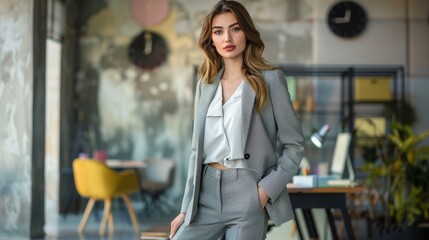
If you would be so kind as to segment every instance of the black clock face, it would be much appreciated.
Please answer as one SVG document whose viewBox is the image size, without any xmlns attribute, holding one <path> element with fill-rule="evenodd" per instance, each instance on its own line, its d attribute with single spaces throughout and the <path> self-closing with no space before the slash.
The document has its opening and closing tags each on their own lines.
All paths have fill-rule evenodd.
<svg viewBox="0 0 429 240">
<path fill-rule="evenodd" d="M 151 70 L 157 67 L 163 63 L 167 59 L 168 51 L 168 47 L 166 42 L 162 36 L 154 32 L 150 31 L 144 31 L 133 39 L 129 47 L 128 52 L 129 57 L 132 62 L 139 67 L 146 70 Z"/>
<path fill-rule="evenodd" d="M 367 15 L 363 7 L 356 3 L 351 1 L 341 1 L 332 6 L 328 13 L 327 23 L 332 32 L 337 35 L 341 37 L 347 38 L 351 38 L 356 36 L 360 34 L 364 31 L 367 24 Z"/>
</svg>

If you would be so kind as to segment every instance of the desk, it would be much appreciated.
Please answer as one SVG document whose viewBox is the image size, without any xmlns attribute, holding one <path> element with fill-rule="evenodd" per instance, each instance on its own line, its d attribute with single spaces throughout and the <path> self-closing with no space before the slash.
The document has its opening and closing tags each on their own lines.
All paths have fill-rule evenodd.
<svg viewBox="0 0 429 240">
<path fill-rule="evenodd" d="M 336 232 L 336 228 L 333 215 L 330 209 L 340 209 L 341 211 L 347 234 L 349 240 L 354 240 L 355 238 L 347 206 L 347 194 L 350 193 L 362 192 L 366 190 L 366 187 L 331 187 L 309 188 L 288 188 L 291 202 L 295 214 L 295 209 L 302 209 L 305 222 L 311 239 L 318 239 L 317 231 L 311 211 L 311 209 L 317 208 L 321 208 L 325 209 L 333 239 L 337 240 L 339 238 Z M 297 221 L 296 221 L 299 234 L 301 239 L 303 239 L 302 230 Z"/>
</svg>

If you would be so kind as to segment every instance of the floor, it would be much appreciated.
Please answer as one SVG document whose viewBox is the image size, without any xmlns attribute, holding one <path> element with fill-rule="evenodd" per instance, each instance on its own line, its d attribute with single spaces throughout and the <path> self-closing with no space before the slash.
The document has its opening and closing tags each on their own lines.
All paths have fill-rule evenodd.
<svg viewBox="0 0 429 240">
<path fill-rule="evenodd" d="M 102 203 L 94 206 L 93 212 L 90 216 L 83 235 L 78 235 L 77 230 L 84 210 L 65 215 L 60 215 L 46 211 L 45 229 L 46 237 L 37 240 L 117 240 L 139 240 L 139 235 L 135 233 L 124 204 L 118 200 L 113 202 L 114 233 L 110 236 L 106 230 L 106 237 L 100 237 L 98 233 L 103 207 Z M 146 208 L 142 201 L 138 201 L 138 199 L 131 200 L 140 225 L 140 230 L 142 231 L 152 226 L 168 226 L 179 210 L 180 201 L 176 201 L 169 209 L 164 209 L 160 207 L 165 205 L 158 205 L 154 207 Z M 266 240 L 298 240 L 299 238 L 294 225 L 294 221 L 290 221 L 280 226 L 272 226 L 268 232 Z M 313 212 L 315 219 L 319 236 L 321 240 L 332 240 L 323 209 L 315 209 Z M 366 233 L 361 229 L 353 227 L 357 235 L 357 239 L 365 239 L 361 233 Z M 0 235 L 0 240 L 27 240 L 27 238 L 20 238 L 12 237 L 2 238 Z M 297 216 L 300 223 L 303 224 L 302 214 L 297 210 Z M 309 239 L 308 233 L 304 232 L 304 239 Z M 344 230 L 340 239 L 346 239 Z M 85 202 L 80 206 L 84 206 Z"/>
<path fill-rule="evenodd" d="M 83 235 L 77 235 L 77 229 L 83 213 L 83 211 L 75 214 L 69 214 L 61 216 L 55 216 L 47 214 L 45 229 L 46 237 L 42 240 L 70 240 L 74 239 L 85 240 L 90 240 L 131 239 L 129 240 L 139 239 L 139 236 L 135 234 L 127 212 L 119 202 L 113 205 L 113 214 L 115 230 L 113 235 L 108 235 L 107 232 L 105 237 L 99 237 L 98 233 L 102 212 L 102 203 L 98 208 L 98 210 L 92 213 L 89 219 Z M 151 226 L 168 225 L 178 212 L 174 207 L 169 210 L 163 210 L 157 207 L 154 207 L 143 211 L 144 206 L 137 203 L 133 203 L 133 206 L 136 212 L 141 231 Z M 283 240 L 287 239 L 293 240 L 298 238 L 296 234 L 292 236 L 293 231 L 291 231 L 292 222 L 289 222 L 279 227 L 272 227 L 268 233 L 266 240 Z"/>
</svg>

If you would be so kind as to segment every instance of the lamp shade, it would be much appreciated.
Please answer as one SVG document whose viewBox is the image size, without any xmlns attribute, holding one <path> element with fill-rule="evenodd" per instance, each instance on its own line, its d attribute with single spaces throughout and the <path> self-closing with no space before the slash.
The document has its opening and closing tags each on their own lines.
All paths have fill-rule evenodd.
<svg viewBox="0 0 429 240">
<path fill-rule="evenodd" d="M 321 148 L 323 147 L 324 138 L 325 138 L 330 129 L 330 126 L 327 124 L 325 124 L 320 130 L 312 134 L 311 139 L 311 140 L 316 147 Z"/>
</svg>

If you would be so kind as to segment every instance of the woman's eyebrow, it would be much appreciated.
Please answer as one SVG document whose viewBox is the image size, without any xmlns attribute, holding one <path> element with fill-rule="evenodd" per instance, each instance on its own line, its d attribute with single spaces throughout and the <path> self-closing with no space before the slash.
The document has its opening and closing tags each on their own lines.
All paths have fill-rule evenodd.
<svg viewBox="0 0 429 240">
<path fill-rule="evenodd" d="M 238 24 L 238 22 L 236 22 L 228 26 L 228 28 L 232 27 Z M 222 28 L 224 27 L 218 26 L 213 26 L 212 29 L 218 28 Z"/>
</svg>

